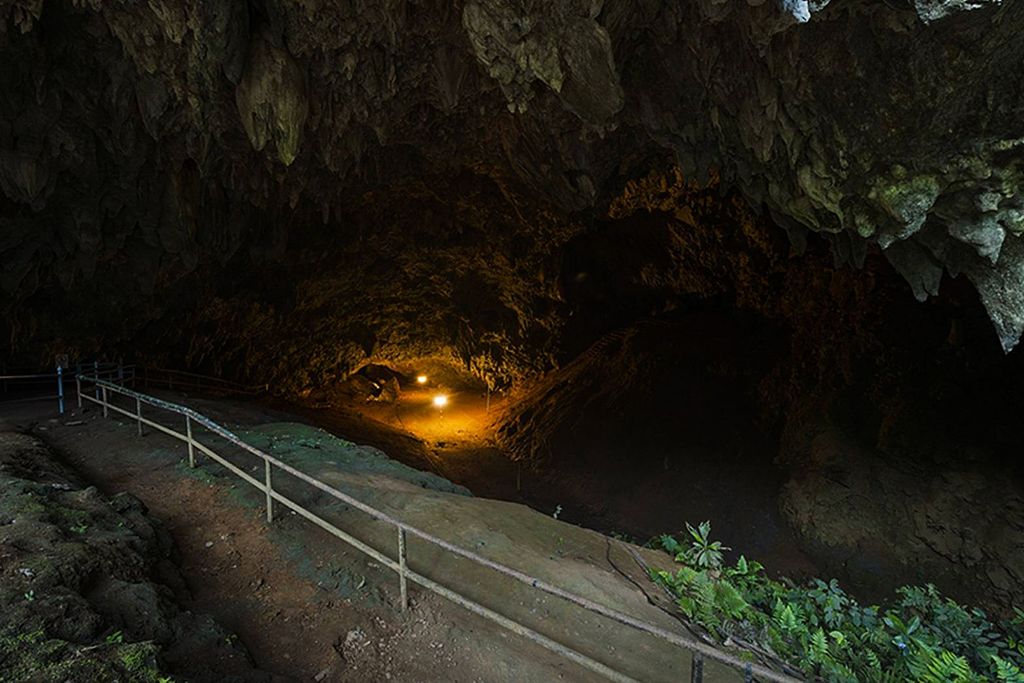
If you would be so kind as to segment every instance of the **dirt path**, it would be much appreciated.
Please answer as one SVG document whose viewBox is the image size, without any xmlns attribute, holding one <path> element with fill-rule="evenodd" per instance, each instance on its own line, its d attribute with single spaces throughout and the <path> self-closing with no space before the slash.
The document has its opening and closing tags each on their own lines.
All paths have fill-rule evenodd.
<svg viewBox="0 0 1024 683">
<path fill-rule="evenodd" d="M 37 410 L 16 416 L 19 428 L 29 429 L 65 455 L 69 463 L 108 494 L 126 490 L 137 496 L 168 526 L 180 549 L 182 571 L 189 583 L 186 604 L 207 612 L 239 635 L 260 668 L 299 680 L 507 681 L 598 680 L 586 670 L 424 591 L 414 590 L 412 609 L 404 614 L 396 609 L 397 582 L 394 574 L 294 516 L 284 515 L 267 527 L 260 511 L 234 483 L 183 467 L 184 447 L 156 433 L 139 439 L 132 424 L 105 421 L 93 410 L 58 421 L 44 419 Z M 606 537 L 556 521 L 522 506 L 419 489 L 405 484 L 360 484 L 361 498 L 465 547 L 478 547 L 500 560 L 668 628 L 683 628 L 650 602 L 645 576 L 623 550 L 615 550 Z M 456 582 L 468 595 L 641 680 L 679 680 L 688 675 L 689 656 L 673 647 L 545 596 L 426 548 L 410 546 L 413 568 L 448 583 Z M 258 425 L 284 416 L 274 410 L 242 404 L 189 400 L 190 405 L 229 425 Z M 392 531 L 371 526 L 360 530 L 371 545 L 387 549 Z M 339 488 L 357 479 L 326 466 L 312 473 Z M 356 524 L 345 511 L 336 511 L 343 524 Z M 706 668 L 706 680 L 717 680 Z"/>
<path fill-rule="evenodd" d="M 180 566 L 189 586 L 183 607 L 207 612 L 239 636 L 261 668 L 295 680 L 340 681 L 403 681 L 592 680 L 587 672 L 428 593 L 415 591 L 411 610 L 404 615 L 395 609 L 394 575 L 292 517 L 267 527 L 260 511 L 243 506 L 224 491 L 222 485 L 191 476 L 179 464 L 184 451 L 156 434 L 138 440 L 128 428 L 114 429 L 98 421 L 95 410 L 55 423 L 44 416 L 49 412 L 29 409 L 5 418 L 7 426 L 30 431 L 52 445 L 86 478 L 107 494 L 128 491 L 144 502 L 152 515 L 166 524 L 180 551 Z"/>
</svg>

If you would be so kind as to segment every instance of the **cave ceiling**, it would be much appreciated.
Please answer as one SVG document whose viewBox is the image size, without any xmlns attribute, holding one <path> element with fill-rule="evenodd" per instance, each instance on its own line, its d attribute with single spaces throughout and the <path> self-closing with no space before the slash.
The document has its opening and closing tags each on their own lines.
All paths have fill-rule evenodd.
<svg viewBox="0 0 1024 683">
<path fill-rule="evenodd" d="M 465 0 L 0 0 L 0 306 L 7 346 L 73 338 L 83 351 L 147 334 L 158 339 L 188 329 L 192 353 L 280 356 L 317 343 L 330 364 L 399 347 L 425 356 L 445 346 L 467 355 L 499 344 L 503 357 L 483 353 L 487 363 L 542 367 L 565 317 L 558 248 L 609 215 L 654 170 L 743 197 L 754 212 L 783 227 L 796 253 L 814 232 L 826 239 L 837 262 L 860 268 L 869 252 L 883 255 L 920 301 L 936 294 L 945 274 L 970 280 L 1006 352 L 1024 331 L 1024 4 L 1018 0 L 676 0 Z M 154 323 L 177 315 L 174 332 Z M 658 205 L 656 187 L 642 203 Z"/>
</svg>

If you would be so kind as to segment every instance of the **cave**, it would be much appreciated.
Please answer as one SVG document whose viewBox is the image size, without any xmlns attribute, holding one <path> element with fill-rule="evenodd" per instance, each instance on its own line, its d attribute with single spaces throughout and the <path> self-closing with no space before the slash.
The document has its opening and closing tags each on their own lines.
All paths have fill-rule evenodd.
<svg viewBox="0 0 1024 683">
<path fill-rule="evenodd" d="M 132 389 L 195 407 L 300 421 L 433 478 L 425 485 L 524 506 L 548 518 L 641 546 L 709 520 L 729 562 L 750 557 L 790 583 L 835 578 L 864 605 L 887 601 L 898 586 L 923 585 L 1021 628 L 1024 618 L 1024 354 L 1024 166 L 1024 4 L 1018 0 L 697 0 L 539 3 L 526 0 L 0 0 L 0 428 L 29 430 L 60 453 L 58 430 L 83 424 L 78 413 L 45 430 L 53 408 L 17 377 L 61 369 L 71 381 L 103 363 L 132 368 Z M 384 668 L 360 674 L 324 667 L 320 680 L 379 680 Z M 90 468 L 60 477 L 119 491 Z M 998 662 L 1024 667 L 1024 651 L 1011 648 Z M 216 378 L 214 389 L 188 388 L 188 377 Z M 805 662 L 826 680 L 855 680 Z M 513 668 L 492 680 L 522 680 Z"/>
</svg>

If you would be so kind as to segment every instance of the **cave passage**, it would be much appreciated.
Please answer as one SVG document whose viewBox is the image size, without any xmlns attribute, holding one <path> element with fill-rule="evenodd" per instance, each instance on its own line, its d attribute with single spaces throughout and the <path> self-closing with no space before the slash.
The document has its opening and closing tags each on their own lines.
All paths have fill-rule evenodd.
<svg viewBox="0 0 1024 683">
<path fill-rule="evenodd" d="M 833 265 L 825 244 L 811 244 L 805 255 L 782 259 L 776 278 L 750 281 L 761 292 L 731 291 L 681 295 L 670 284 L 678 272 L 678 223 L 664 213 L 646 213 L 601 223 L 568 244 L 561 260 L 566 303 L 571 308 L 558 369 L 493 391 L 470 363 L 426 357 L 368 364 L 282 404 L 343 436 L 371 444 L 410 465 L 433 471 L 484 496 L 519 501 L 559 518 L 643 542 L 709 519 L 727 545 L 796 580 L 819 575 L 836 576 L 865 600 L 882 600 L 896 584 L 933 582 L 952 595 L 998 609 L 1014 602 L 1016 536 L 999 530 L 1015 528 L 1024 467 L 1013 454 L 1022 434 L 1017 393 L 1022 370 L 1018 354 L 1003 354 L 973 290 L 955 281 L 927 305 L 919 304 L 888 265 L 870 256 L 864 272 Z M 856 310 L 836 305 L 866 281 L 879 296 Z M 781 316 L 777 281 L 801 281 L 801 290 Z M 729 258 L 705 232 L 699 258 L 703 264 Z M 967 566 L 986 569 L 982 580 L 964 581 Z M 975 561 L 964 557 L 972 538 L 979 544 Z M 765 223 L 768 236 L 781 231 Z"/>
<path fill-rule="evenodd" d="M 1024 350 L 1024 105 L 1024 0 L 562 1 L 489 0 L 235 1 L 0 0 L 0 367 L 40 371 L 97 360 L 189 371 L 269 389 L 246 405 L 296 415 L 414 468 L 433 472 L 483 497 L 519 502 L 551 517 L 642 544 L 707 520 L 728 561 L 755 558 L 775 577 L 837 579 L 864 603 L 883 600 L 902 584 L 930 585 L 1001 618 L 1024 608 Z M 21 385 L 3 380 L 0 411 L 32 395 Z"/>
</svg>

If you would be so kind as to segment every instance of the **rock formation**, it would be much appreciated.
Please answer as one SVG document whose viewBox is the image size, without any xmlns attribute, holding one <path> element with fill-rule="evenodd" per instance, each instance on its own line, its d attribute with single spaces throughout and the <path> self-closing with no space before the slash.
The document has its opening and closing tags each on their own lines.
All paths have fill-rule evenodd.
<svg viewBox="0 0 1024 683">
<path fill-rule="evenodd" d="M 1024 330 L 1024 201 L 1020 192 L 1024 56 L 1017 39 L 1024 22 L 1024 6 L 1012 0 L 657 2 L 471 0 L 461 3 L 398 0 L 288 1 L 3 0 L 0 4 L 0 243 L 5 341 L 19 347 L 87 339 L 99 349 L 130 341 L 157 318 L 189 319 L 224 298 L 233 318 L 290 315 L 279 303 L 218 296 L 218 277 L 232 268 L 297 260 L 293 243 L 316 232 L 360 278 L 369 264 L 348 263 L 366 251 L 410 250 L 429 255 L 443 240 L 466 251 L 446 267 L 439 297 L 465 277 L 496 288 L 491 321 L 455 322 L 442 301 L 425 301 L 416 325 L 426 346 L 487 356 L 490 337 L 535 358 L 544 352 L 528 332 L 548 312 L 547 335 L 558 328 L 551 262 L 571 235 L 585 231 L 629 180 L 672 162 L 698 182 L 712 170 L 786 229 L 798 249 L 811 231 L 826 237 L 838 261 L 861 265 L 867 252 L 879 249 L 921 300 L 937 293 L 944 271 L 972 281 L 1007 352 Z M 391 272 L 350 284 L 354 288 L 382 287 L 382 281 L 436 277 L 412 254 Z M 392 353 L 407 334 L 379 327 L 371 331 Z M 373 346 L 351 329 L 333 333 L 335 343 Z M 382 326 L 401 328 L 405 319 L 397 310 Z M 240 339 L 246 330 L 220 331 Z"/>
</svg>

